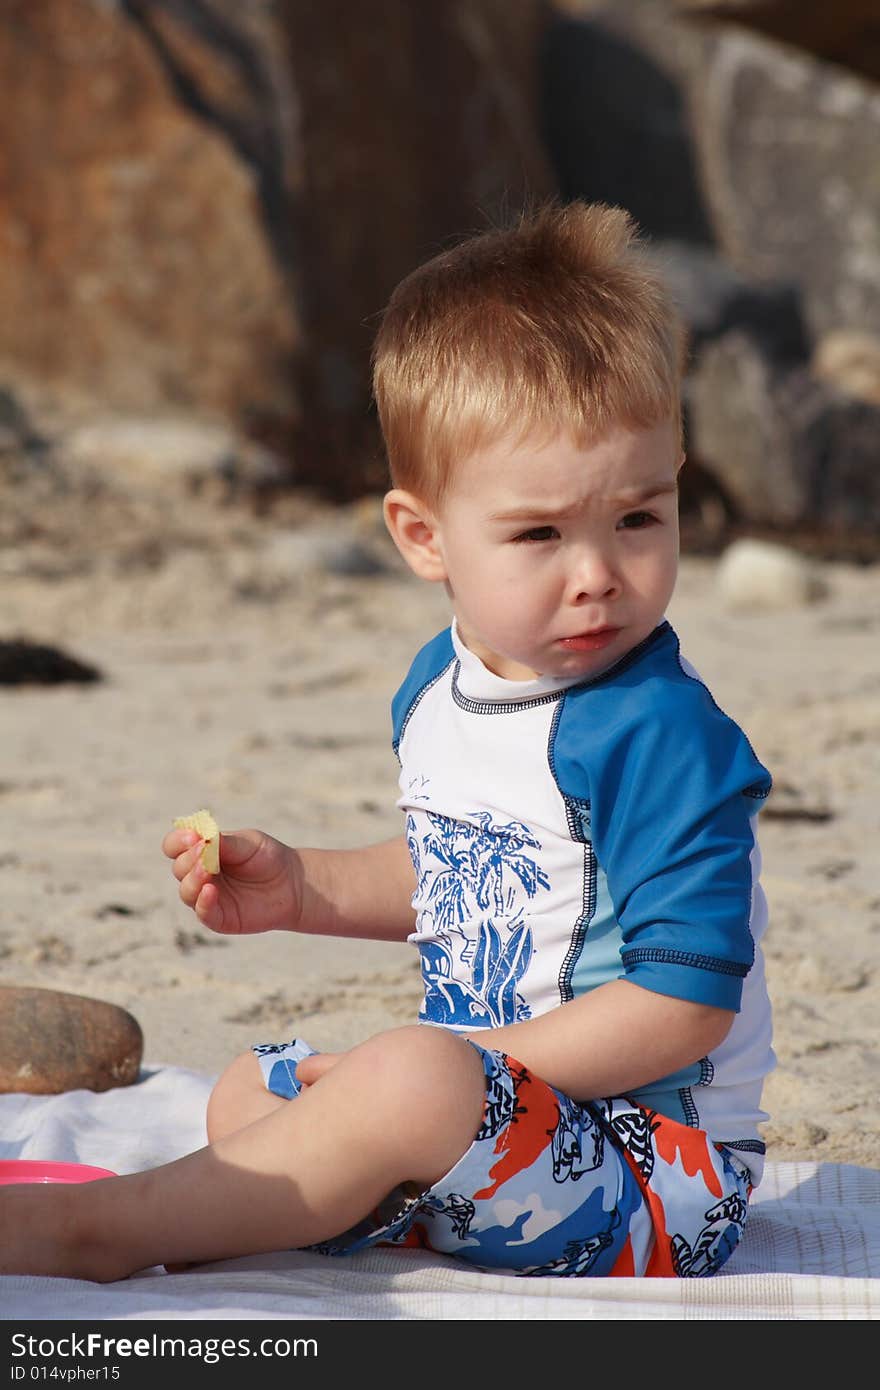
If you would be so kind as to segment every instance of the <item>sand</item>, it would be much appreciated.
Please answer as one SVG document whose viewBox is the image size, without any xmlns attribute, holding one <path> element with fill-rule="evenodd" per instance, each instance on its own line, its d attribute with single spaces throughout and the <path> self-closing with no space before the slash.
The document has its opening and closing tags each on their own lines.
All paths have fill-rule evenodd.
<svg viewBox="0 0 880 1390">
<path fill-rule="evenodd" d="M 260 518 L 244 507 L 178 495 L 157 506 L 96 504 L 81 531 L 55 523 L 34 540 L 23 535 L 2 553 L 0 635 L 53 643 L 97 667 L 105 678 L 94 685 L 0 687 L 3 757 L 0 773 L 0 984 L 35 985 L 95 996 L 128 1008 L 143 1026 L 145 1067 L 173 1064 L 212 1074 L 253 1043 L 302 1035 L 321 1048 L 344 1048 L 377 1029 L 414 1018 L 419 994 L 416 952 L 406 944 L 353 943 L 276 933 L 241 940 L 213 936 L 182 904 L 159 842 L 173 817 L 208 805 L 225 829 L 255 825 L 300 846 L 352 846 L 395 835 L 400 829 L 388 702 L 419 644 L 449 620 L 445 595 L 404 573 L 367 505 L 333 513 L 310 504 Z M 772 916 L 766 946 L 778 1065 L 765 1088 L 769 1158 L 812 1158 L 880 1168 L 880 889 L 877 878 L 880 808 L 880 567 L 821 562 L 827 594 L 814 602 L 737 612 L 721 600 L 715 559 L 686 555 L 669 615 L 720 704 L 742 723 L 776 781 L 763 821 L 764 882 Z M 363 556 L 363 545 L 377 560 L 376 573 L 335 573 Z"/>
</svg>

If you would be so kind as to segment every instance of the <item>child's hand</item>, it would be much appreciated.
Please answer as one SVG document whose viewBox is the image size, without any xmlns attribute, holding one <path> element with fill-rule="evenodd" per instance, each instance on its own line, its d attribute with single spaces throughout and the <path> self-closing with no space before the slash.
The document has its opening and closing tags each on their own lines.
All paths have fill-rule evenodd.
<svg viewBox="0 0 880 1390">
<path fill-rule="evenodd" d="M 162 850 L 173 862 L 173 872 L 178 881 L 181 900 L 192 909 L 203 925 L 220 934 L 250 934 L 275 929 L 296 930 L 301 916 L 301 902 L 298 877 L 294 869 L 294 856 L 289 847 L 260 831 L 246 830 L 220 836 L 220 872 L 211 876 L 201 862 L 201 841 L 193 830 L 174 828 L 162 840 Z"/>
<path fill-rule="evenodd" d="M 337 1053 L 323 1052 L 318 1052 L 301 1059 L 296 1066 L 296 1078 L 304 1089 L 313 1084 L 335 1066 L 346 1054 L 342 1052 Z"/>
</svg>

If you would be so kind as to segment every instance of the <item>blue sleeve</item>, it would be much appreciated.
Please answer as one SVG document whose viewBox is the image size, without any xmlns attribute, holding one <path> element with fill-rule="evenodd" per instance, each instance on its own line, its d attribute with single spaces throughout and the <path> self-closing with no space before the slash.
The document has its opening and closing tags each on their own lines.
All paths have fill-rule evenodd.
<svg viewBox="0 0 880 1390">
<path fill-rule="evenodd" d="M 392 721 L 393 749 L 397 751 L 407 720 L 423 694 L 443 672 L 455 656 L 450 630 L 446 628 L 422 648 L 415 658 L 405 679 L 392 699 Z"/>
<path fill-rule="evenodd" d="M 598 862 L 603 869 L 622 938 L 621 957 L 626 978 L 656 992 L 738 1011 L 744 982 L 755 955 L 751 929 L 755 859 L 754 814 L 770 790 L 770 778 L 737 725 L 717 707 L 703 684 L 675 664 L 583 693 L 581 699 L 568 697 L 560 718 L 555 751 L 557 779 L 566 798 L 579 803 Z"/>
</svg>

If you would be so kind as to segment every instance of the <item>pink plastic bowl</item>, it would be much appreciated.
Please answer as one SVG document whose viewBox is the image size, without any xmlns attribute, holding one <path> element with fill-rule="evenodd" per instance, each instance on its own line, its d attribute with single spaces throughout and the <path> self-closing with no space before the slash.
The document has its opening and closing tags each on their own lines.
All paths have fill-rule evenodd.
<svg viewBox="0 0 880 1390">
<path fill-rule="evenodd" d="M 74 1183 L 85 1182 L 117 1175 L 109 1170 L 77 1163 L 37 1160 L 0 1160 L 0 1185 L 24 1183 Z"/>
</svg>

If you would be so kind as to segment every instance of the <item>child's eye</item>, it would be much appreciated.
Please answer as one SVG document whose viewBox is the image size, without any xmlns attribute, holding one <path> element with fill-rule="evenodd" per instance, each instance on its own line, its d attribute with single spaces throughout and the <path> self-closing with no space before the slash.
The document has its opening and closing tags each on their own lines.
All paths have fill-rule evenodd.
<svg viewBox="0 0 880 1390">
<path fill-rule="evenodd" d="M 534 527 L 517 535 L 513 538 L 515 542 L 541 542 L 557 538 L 559 534 L 556 528 L 550 525 Z"/>
<path fill-rule="evenodd" d="M 623 529 L 640 529 L 649 526 L 655 522 L 656 518 L 653 514 L 646 511 L 634 511 L 627 514 L 621 519 L 620 526 Z"/>
</svg>

